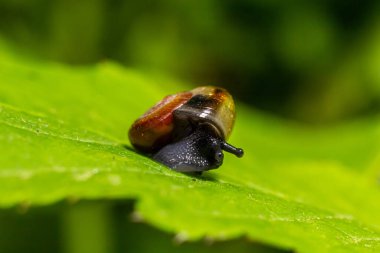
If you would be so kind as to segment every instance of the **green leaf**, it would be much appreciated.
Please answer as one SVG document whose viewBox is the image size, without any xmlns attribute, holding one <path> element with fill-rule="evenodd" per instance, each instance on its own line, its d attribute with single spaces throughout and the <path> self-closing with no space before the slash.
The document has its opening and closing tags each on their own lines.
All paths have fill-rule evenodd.
<svg viewBox="0 0 380 253">
<path fill-rule="evenodd" d="M 0 54 L 0 207 L 4 208 L 16 205 L 45 205 L 66 199 L 101 199 L 132 198 L 137 200 L 136 212 L 148 222 L 164 230 L 178 233 L 179 238 L 194 240 L 206 236 L 218 239 L 228 239 L 245 235 L 253 240 L 284 248 L 294 249 L 300 252 L 378 252 L 380 248 L 380 193 L 377 178 L 379 165 L 380 137 L 379 118 L 364 119 L 327 129 L 316 129 L 266 115 L 240 104 L 237 105 L 238 119 L 230 142 L 245 149 L 245 155 L 241 160 L 227 154 L 223 167 L 197 178 L 177 173 L 138 154 L 128 147 L 127 132 L 132 122 L 147 109 L 165 95 L 187 88 L 163 77 L 148 78 L 141 73 L 107 62 L 91 67 L 70 67 L 54 63 L 43 63 L 22 59 L 3 49 Z"/>
</svg>

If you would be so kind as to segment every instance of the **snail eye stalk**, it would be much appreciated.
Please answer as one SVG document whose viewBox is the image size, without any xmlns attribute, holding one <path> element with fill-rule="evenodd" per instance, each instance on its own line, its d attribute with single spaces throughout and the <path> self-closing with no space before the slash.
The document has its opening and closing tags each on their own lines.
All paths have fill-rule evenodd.
<svg viewBox="0 0 380 253">
<path fill-rule="evenodd" d="M 221 144 L 221 148 L 225 151 L 231 153 L 240 158 L 241 157 L 245 154 L 244 153 L 243 149 L 234 147 L 234 146 L 224 141 L 222 141 Z"/>
</svg>

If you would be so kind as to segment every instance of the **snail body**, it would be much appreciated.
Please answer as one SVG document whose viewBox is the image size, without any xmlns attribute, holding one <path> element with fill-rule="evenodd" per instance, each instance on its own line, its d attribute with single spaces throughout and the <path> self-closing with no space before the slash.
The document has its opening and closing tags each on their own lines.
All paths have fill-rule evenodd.
<svg viewBox="0 0 380 253">
<path fill-rule="evenodd" d="M 148 154 L 155 160 L 177 171 L 184 172 L 201 172 L 212 169 L 218 168 L 223 162 L 223 154 L 222 150 L 232 153 L 239 157 L 243 156 L 243 150 L 232 146 L 226 142 L 232 131 L 235 119 L 235 106 L 232 97 L 225 89 L 210 86 L 196 88 L 190 91 L 182 92 L 172 95 L 167 96 L 134 122 L 129 131 L 129 138 L 131 143 L 138 151 Z"/>
</svg>

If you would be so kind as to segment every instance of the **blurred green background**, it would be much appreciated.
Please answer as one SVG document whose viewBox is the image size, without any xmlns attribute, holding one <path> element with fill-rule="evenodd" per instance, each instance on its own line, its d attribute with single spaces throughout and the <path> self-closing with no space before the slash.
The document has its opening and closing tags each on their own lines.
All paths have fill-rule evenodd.
<svg viewBox="0 0 380 253">
<path fill-rule="evenodd" d="M 111 60 L 152 73 L 178 78 L 194 85 L 210 84 L 228 87 L 238 99 L 257 108 L 300 121 L 321 124 L 329 124 L 363 115 L 378 113 L 380 105 L 380 3 L 376 1 L 333 0 L 329 1 L 303 0 L 282 1 L 276 0 L 216 0 L 188 1 L 164 0 L 159 1 L 83 0 L 0 0 L 0 35 L 25 53 L 43 59 L 48 59 L 73 64 L 90 64 L 101 61 Z"/>
<path fill-rule="evenodd" d="M 85 65 L 111 60 L 149 73 L 178 79 L 195 86 L 207 84 L 227 87 L 238 100 L 261 110 L 299 121 L 320 125 L 333 124 L 355 118 L 380 113 L 380 1 L 333 0 L 329 1 L 305 0 L 211 0 L 193 1 L 163 0 L 159 1 L 85 0 L 0 0 L 0 37 L 24 55 L 42 60 L 56 61 L 76 65 Z M 158 249 L 162 252 L 179 250 L 172 242 L 173 235 L 164 234 L 148 226 L 132 224 L 125 215 L 125 209 L 133 209 L 128 205 L 108 204 L 92 206 L 86 203 L 75 208 L 67 208 L 62 202 L 59 207 L 34 209 L 21 216 L 14 209 L 0 212 L 0 248 L 8 252 L 52 252 L 81 252 L 78 246 L 86 240 L 86 232 L 75 236 L 72 224 L 83 223 L 86 230 L 101 217 L 114 217 L 104 224 L 96 224 L 105 227 L 100 234 L 90 235 L 91 240 L 98 238 L 93 252 L 106 252 L 100 247 L 106 247 L 110 240 L 115 240 L 119 251 L 152 252 Z M 243 238 L 231 242 L 214 244 L 208 247 L 209 242 L 190 243 L 180 248 L 189 252 L 207 250 L 231 252 L 230 249 L 241 252 L 278 252 L 272 248 L 250 243 Z M 115 237 L 106 232 L 116 222 L 119 230 L 124 232 Z M 99 212 L 91 212 L 95 217 L 86 217 L 86 208 L 99 208 Z M 147 245 L 141 238 L 152 238 Z M 114 212 L 105 216 L 104 212 Z M 78 244 L 73 240 L 82 240 Z M 74 250 L 69 245 L 76 245 Z"/>
</svg>

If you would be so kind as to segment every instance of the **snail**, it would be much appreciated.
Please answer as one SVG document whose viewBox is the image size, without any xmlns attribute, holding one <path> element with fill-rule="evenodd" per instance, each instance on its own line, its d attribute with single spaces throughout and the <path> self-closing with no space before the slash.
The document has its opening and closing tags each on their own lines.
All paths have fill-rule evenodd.
<svg viewBox="0 0 380 253">
<path fill-rule="evenodd" d="M 142 153 L 147 154 L 157 161 L 167 166 L 176 171 L 183 172 L 197 173 L 200 174 L 204 171 L 218 168 L 222 165 L 224 156 L 222 150 L 231 153 L 239 157 L 243 157 L 243 149 L 237 148 L 226 142 L 232 131 L 235 119 L 235 105 L 232 97 L 225 89 L 211 86 L 205 86 L 167 96 L 150 109 L 133 123 L 129 131 L 129 138 L 131 143 L 136 150 Z"/>
</svg>

